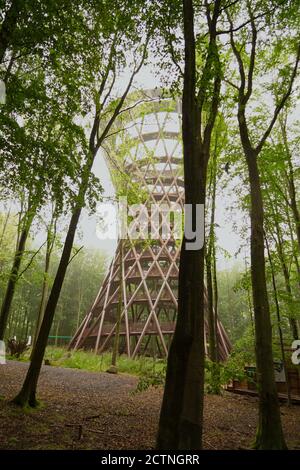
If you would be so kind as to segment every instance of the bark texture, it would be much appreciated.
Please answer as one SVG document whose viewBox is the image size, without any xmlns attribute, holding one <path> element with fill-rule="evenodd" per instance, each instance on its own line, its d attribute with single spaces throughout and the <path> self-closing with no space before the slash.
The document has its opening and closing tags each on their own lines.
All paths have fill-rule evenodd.
<svg viewBox="0 0 300 470">
<path fill-rule="evenodd" d="M 202 445 L 204 379 L 204 249 L 189 250 L 185 235 L 181 247 L 178 295 L 178 313 L 175 331 L 169 353 L 165 388 L 160 416 L 157 443 L 158 449 L 201 449 Z M 183 0 L 183 11 L 185 51 L 185 63 L 182 108 L 182 127 L 184 162 L 185 202 L 191 205 L 193 212 L 193 226 L 195 230 L 197 204 L 205 205 L 207 165 L 210 153 L 210 142 L 218 107 L 220 84 L 218 73 L 213 82 L 214 93 L 211 102 L 206 125 L 203 131 L 203 140 L 201 133 L 201 115 L 206 96 L 208 83 L 218 58 L 216 47 L 216 25 L 219 13 L 220 2 L 215 2 L 212 17 L 207 11 L 207 19 L 210 37 L 207 56 L 202 75 L 199 92 L 196 96 L 196 74 L 194 20 L 193 0 Z"/>
</svg>

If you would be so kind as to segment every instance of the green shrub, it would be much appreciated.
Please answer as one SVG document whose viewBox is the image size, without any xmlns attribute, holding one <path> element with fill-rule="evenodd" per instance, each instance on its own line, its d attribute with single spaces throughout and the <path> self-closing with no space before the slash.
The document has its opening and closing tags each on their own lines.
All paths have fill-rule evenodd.
<svg viewBox="0 0 300 470">
<path fill-rule="evenodd" d="M 67 351 L 65 348 L 52 346 L 48 346 L 46 350 L 45 358 L 53 366 L 82 369 L 97 372 L 106 372 L 111 364 L 111 352 L 106 352 L 100 355 L 96 355 L 93 351 L 86 351 L 82 350 L 72 351 Z M 147 357 L 138 357 L 135 359 L 129 358 L 125 355 L 120 355 L 117 360 L 117 365 L 119 373 L 125 373 L 138 376 L 146 376 L 152 373 L 154 363 L 157 373 L 163 368 L 164 361 L 154 359 Z M 27 360 L 28 360 L 31 352 L 27 352 Z"/>
<path fill-rule="evenodd" d="M 232 353 L 228 358 L 226 362 L 222 363 L 215 364 L 207 358 L 205 364 L 205 391 L 208 393 L 219 393 L 220 389 L 228 384 L 232 380 L 242 380 L 247 376 L 244 369 L 245 363 L 245 359 L 243 354 L 237 353 Z"/>
<path fill-rule="evenodd" d="M 141 376 L 137 385 L 135 392 L 141 392 L 146 390 L 150 387 L 157 387 L 164 386 L 165 382 L 166 372 L 166 362 L 161 360 L 153 361 L 153 365 L 151 370 L 145 370 Z"/>
</svg>

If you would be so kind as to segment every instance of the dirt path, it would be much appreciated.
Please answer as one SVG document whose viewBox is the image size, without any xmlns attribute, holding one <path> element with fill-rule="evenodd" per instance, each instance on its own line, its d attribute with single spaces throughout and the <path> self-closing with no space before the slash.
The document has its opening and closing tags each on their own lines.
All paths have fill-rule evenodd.
<svg viewBox="0 0 300 470">
<path fill-rule="evenodd" d="M 155 437 L 162 394 L 162 389 L 151 389 L 142 393 L 134 394 L 137 378 L 126 375 L 112 375 L 105 373 L 95 373 L 74 369 L 69 369 L 47 366 L 43 367 L 39 384 L 39 397 L 43 402 L 44 406 L 36 411 L 24 413 L 8 402 L 20 389 L 28 364 L 9 361 L 6 366 L 0 366 L 0 394 L 3 398 L 0 402 L 0 449 L 152 449 L 155 444 Z M 205 414 L 204 447 L 210 449 L 232 449 L 245 448 L 250 446 L 255 434 L 257 414 L 257 399 L 225 393 L 222 397 L 207 396 L 205 400 Z M 294 406 L 290 409 L 282 406 L 282 416 L 287 440 L 290 448 L 300 448 L 300 406 Z M 82 424 L 82 435 L 79 440 L 80 428 Z"/>
</svg>

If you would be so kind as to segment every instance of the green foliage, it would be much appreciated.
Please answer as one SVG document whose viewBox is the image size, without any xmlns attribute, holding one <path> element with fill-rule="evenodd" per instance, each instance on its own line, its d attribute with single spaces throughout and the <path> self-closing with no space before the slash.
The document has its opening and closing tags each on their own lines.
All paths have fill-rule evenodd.
<svg viewBox="0 0 300 470">
<path fill-rule="evenodd" d="M 45 360 L 49 361 L 50 365 L 57 367 L 62 367 L 79 369 L 92 371 L 95 372 L 106 372 L 111 364 L 111 352 L 106 352 L 100 355 L 97 355 L 91 351 L 76 350 L 78 351 L 67 351 L 67 349 L 62 347 L 48 346 L 45 355 Z M 145 383 L 146 378 L 157 376 L 157 382 L 159 376 L 163 377 L 166 365 L 165 361 L 144 357 L 138 357 L 135 359 L 131 359 L 124 355 L 120 355 L 118 358 L 118 369 L 119 373 L 131 374 L 140 377 L 140 382 L 141 384 Z M 29 360 L 30 354 L 30 349 L 21 356 L 21 360 L 25 361 Z M 139 392 L 141 390 L 142 385 L 138 385 Z"/>
<path fill-rule="evenodd" d="M 241 380 L 245 378 L 245 374 L 244 367 L 246 362 L 244 353 L 239 352 L 234 352 L 229 357 L 225 363 L 214 363 L 207 358 L 205 361 L 205 391 L 209 394 L 219 393 L 232 379 Z M 154 361 L 145 368 L 142 368 L 139 373 L 140 377 L 136 390 L 136 392 L 141 392 L 146 390 L 151 387 L 157 387 L 164 386 L 166 371 L 166 361 Z"/>
<path fill-rule="evenodd" d="M 225 363 L 214 363 L 208 359 L 206 359 L 205 364 L 205 389 L 206 393 L 211 394 L 220 393 L 221 390 L 233 380 L 243 380 L 246 376 L 244 369 L 245 363 L 245 358 L 243 354 L 232 353 L 229 357 Z"/>
<path fill-rule="evenodd" d="M 166 361 L 155 361 L 154 359 L 151 369 L 150 367 L 143 370 L 140 378 L 136 388 L 136 392 L 142 392 L 147 390 L 148 388 L 153 387 L 157 388 L 158 387 L 164 386 L 165 382 L 166 372 Z"/>
<path fill-rule="evenodd" d="M 236 355 L 244 360 L 244 364 L 253 364 L 255 361 L 255 354 L 254 335 L 254 331 L 251 323 L 247 328 L 242 336 L 235 342 L 232 355 Z"/>
<path fill-rule="evenodd" d="M 73 334 L 95 297 L 106 271 L 107 264 L 105 255 L 97 250 L 87 249 L 82 249 L 73 259 L 69 266 L 59 302 L 51 335 L 56 335 L 58 325 L 58 334 L 69 336 Z M 31 263 L 29 267 L 20 278 L 17 285 L 10 319 L 8 325 L 7 338 L 17 337 L 17 340 L 24 340 L 33 335 L 35 330 L 36 316 L 39 308 L 44 274 L 45 245 L 37 254 L 38 248 L 33 240 L 29 239 L 27 249 L 24 255 L 21 267 L 21 272 Z M 0 304 L 2 300 L 10 270 L 11 257 L 14 251 L 17 234 L 15 224 L 17 214 L 11 213 L 7 221 L 0 246 Z M 47 284 L 51 287 L 58 263 L 62 247 L 60 237 L 56 237 L 52 255 L 49 273 L 47 277 Z M 4 228 L 6 218 L 2 213 L 0 219 L 0 235 Z"/>
<path fill-rule="evenodd" d="M 230 270 L 218 272 L 219 300 L 219 316 L 233 344 L 240 338 L 241 338 L 249 325 L 251 321 L 251 313 L 249 310 L 249 289 L 251 289 L 251 285 L 249 285 L 249 276 L 244 276 L 241 265 L 236 265 Z"/>
</svg>

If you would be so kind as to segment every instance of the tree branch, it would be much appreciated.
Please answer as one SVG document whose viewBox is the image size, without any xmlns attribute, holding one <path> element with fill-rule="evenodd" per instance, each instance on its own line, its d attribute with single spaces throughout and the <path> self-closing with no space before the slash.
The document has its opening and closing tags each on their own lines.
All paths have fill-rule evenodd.
<svg viewBox="0 0 300 470">
<path fill-rule="evenodd" d="M 256 52 L 257 32 L 255 22 L 253 16 L 253 14 L 250 8 L 250 5 L 248 5 L 249 12 L 251 20 L 251 25 L 252 35 L 251 46 L 250 61 L 247 80 L 247 91 L 244 98 L 244 103 L 242 104 L 246 104 L 251 96 L 252 92 L 253 84 L 253 78 L 255 63 Z"/>
<path fill-rule="evenodd" d="M 238 91 L 239 91 L 239 89 L 238 85 L 235 84 L 229 80 L 225 78 L 224 79 L 223 78 L 224 82 L 228 84 L 234 88 Z"/>
<path fill-rule="evenodd" d="M 138 65 L 134 69 L 128 82 L 127 86 L 116 107 L 111 117 L 105 127 L 101 135 L 98 139 L 95 149 L 96 153 L 98 151 L 102 143 L 106 137 L 109 131 L 117 116 L 119 115 L 125 100 L 127 96 L 132 84 L 135 77 L 141 69 L 146 57 L 147 53 L 147 49 L 150 37 L 148 37 L 144 46 L 142 57 Z"/>
<path fill-rule="evenodd" d="M 74 254 L 70 259 L 68 263 L 68 267 L 72 261 L 84 247 L 84 245 L 82 245 Z"/>
<path fill-rule="evenodd" d="M 245 92 L 245 82 L 246 84 L 245 72 L 243 63 L 240 52 L 239 52 L 237 48 L 234 40 L 233 29 L 233 24 L 228 12 L 226 12 L 227 17 L 229 22 L 231 26 L 230 37 L 230 43 L 238 64 L 241 83 L 239 87 L 238 86 L 239 94 L 239 101 L 242 102 L 244 98 Z"/>
<path fill-rule="evenodd" d="M 250 23 L 251 23 L 251 17 L 250 19 L 244 22 L 238 26 L 234 28 L 232 24 L 230 24 L 230 29 L 226 30 L 221 30 L 217 31 L 216 35 L 226 34 L 230 34 L 234 32 L 236 32 L 243 28 Z M 287 0 L 281 0 L 276 6 L 271 9 L 261 13 L 253 17 L 253 21 L 254 20 L 264 17 L 268 14 L 273 13 L 280 6 L 285 4 Z M 223 11 L 225 10 L 229 7 L 226 7 L 221 10 Z M 232 4 L 236 3 L 238 2 L 232 2 L 234 3 Z"/>
<path fill-rule="evenodd" d="M 264 144 L 271 132 L 275 123 L 280 112 L 283 108 L 286 102 L 292 91 L 293 84 L 297 74 L 299 62 L 300 60 L 300 44 L 299 42 L 298 47 L 297 54 L 295 63 L 292 74 L 290 79 L 289 86 L 286 92 L 282 97 L 279 103 L 276 107 L 274 111 L 273 117 L 268 127 L 259 143 L 256 148 L 256 150 L 259 154 Z"/>
<path fill-rule="evenodd" d="M 27 265 L 19 275 L 18 274 L 17 280 L 19 280 L 22 276 L 28 269 L 32 264 L 34 259 L 41 250 L 42 248 L 46 243 L 46 241 L 45 241 L 34 254 L 31 258 L 28 264 Z"/>
</svg>

